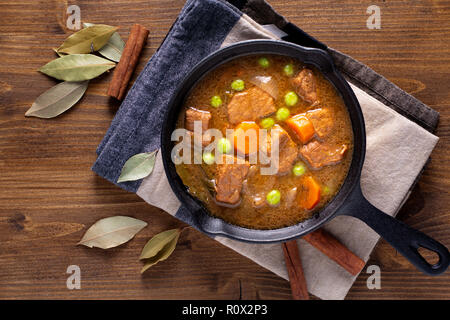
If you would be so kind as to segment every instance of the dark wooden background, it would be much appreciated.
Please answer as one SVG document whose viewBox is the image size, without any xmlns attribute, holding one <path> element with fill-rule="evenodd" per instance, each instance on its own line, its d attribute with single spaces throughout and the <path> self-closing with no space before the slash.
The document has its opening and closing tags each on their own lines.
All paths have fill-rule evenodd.
<svg viewBox="0 0 450 320">
<path fill-rule="evenodd" d="M 90 168 L 96 157 L 95 151 L 118 107 L 118 103 L 105 96 L 111 73 L 91 82 L 86 96 L 73 109 L 54 119 L 25 118 L 24 114 L 38 95 L 53 85 L 55 81 L 37 72 L 38 68 L 55 57 L 53 51 L 71 32 L 65 28 L 65 9 L 70 4 L 79 4 L 83 21 L 121 26 L 120 33 L 125 40 L 132 24 L 139 23 L 150 29 L 150 36 L 138 67 L 139 72 L 160 44 L 179 12 L 184 1 L 138 0 L 20 1 L 0 0 L 0 298 L 46 298 L 75 299 L 87 298 L 170 299 L 176 298 L 219 299 L 291 299 L 288 282 L 194 230 L 184 233 L 173 256 L 141 276 L 139 254 L 148 238 L 160 231 L 182 224 L 167 214 L 146 204 L 135 195 L 124 191 L 95 175 Z M 440 125 L 436 133 L 440 138 L 429 165 L 412 195 L 399 215 L 399 219 L 450 246 L 450 150 L 450 1 L 415 0 L 411 1 L 309 0 L 272 0 L 271 4 L 282 14 L 325 43 L 362 61 L 441 113 Z M 423 275 L 414 269 L 385 242 L 381 241 L 372 255 L 369 264 L 379 264 L 382 271 L 381 290 L 368 290 L 366 286 L 367 274 L 363 271 L 348 295 L 347 299 L 450 299 L 450 273 L 434 278 Z M 117 248 L 105 251 L 76 246 L 86 229 L 98 219 L 114 215 L 129 215 L 150 223 L 134 240 Z M 366 29 L 366 8 L 373 4 L 380 5 L 382 13 L 382 30 Z M 81 290 L 67 290 L 66 285 L 66 268 L 72 264 L 81 266 Z"/>
</svg>

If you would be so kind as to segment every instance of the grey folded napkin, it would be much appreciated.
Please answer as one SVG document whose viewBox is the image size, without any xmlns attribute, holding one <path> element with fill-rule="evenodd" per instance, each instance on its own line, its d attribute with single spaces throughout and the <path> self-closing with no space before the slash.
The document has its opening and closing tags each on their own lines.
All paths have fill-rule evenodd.
<svg viewBox="0 0 450 320">
<path fill-rule="evenodd" d="M 277 39 L 328 50 L 333 57 L 337 66 L 350 84 L 360 103 L 366 124 L 367 136 L 367 152 L 362 174 L 361 184 L 364 195 L 373 205 L 391 215 L 395 215 L 405 200 L 427 161 L 438 139 L 433 133 L 438 123 L 439 114 L 411 96 L 363 64 L 317 41 L 279 15 L 264 0 L 235 1 L 209 0 L 189 0 L 185 5 L 161 46 L 148 63 L 127 95 L 97 151 L 99 157 L 92 168 L 95 172 L 116 184 L 123 165 L 128 158 L 135 154 L 159 149 L 161 124 L 168 101 L 178 85 L 193 65 L 215 50 L 235 42 L 251 39 Z M 356 278 L 348 273 L 306 242 L 300 239 L 298 243 L 309 292 L 322 299 L 343 299 Z M 122 188 L 136 193 L 150 204 L 160 208 L 189 224 L 196 225 L 170 188 L 159 154 L 152 174 L 143 180 L 118 184 Z M 351 217 L 344 216 L 336 218 L 323 227 L 366 262 L 380 237 L 363 223 Z M 283 278 L 288 279 L 280 244 L 249 244 L 221 237 L 214 237 L 218 241 L 244 255 Z"/>
</svg>

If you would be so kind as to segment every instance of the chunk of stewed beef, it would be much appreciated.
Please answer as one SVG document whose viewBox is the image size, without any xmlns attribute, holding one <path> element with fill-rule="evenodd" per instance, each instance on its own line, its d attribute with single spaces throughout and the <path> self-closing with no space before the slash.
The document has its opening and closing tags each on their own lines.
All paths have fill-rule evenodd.
<svg viewBox="0 0 450 320">
<path fill-rule="evenodd" d="M 344 157 L 348 149 L 347 145 L 332 146 L 315 140 L 303 146 L 300 150 L 302 156 L 308 163 L 312 168 L 317 169 L 321 168 L 325 166 L 339 163 Z"/>
<path fill-rule="evenodd" d="M 298 95 L 304 100 L 309 103 L 313 104 L 318 102 L 316 87 L 316 82 L 313 73 L 310 69 L 305 68 L 296 76 L 292 79 L 292 83 Z"/>
<path fill-rule="evenodd" d="M 273 97 L 263 90 L 257 87 L 253 87 L 243 92 L 236 93 L 232 98 L 227 107 L 228 119 L 231 124 L 237 124 L 246 121 L 255 121 L 273 113 L 277 110 L 276 109 Z"/>
<path fill-rule="evenodd" d="M 235 206 L 239 201 L 244 179 L 246 178 L 250 166 L 248 162 L 238 163 L 238 159 L 236 157 L 229 155 L 223 155 L 222 164 L 217 164 L 216 183 L 215 187 L 216 195 L 216 201 Z"/>
<path fill-rule="evenodd" d="M 288 173 L 291 169 L 294 162 L 298 157 L 298 148 L 297 144 L 293 141 L 289 135 L 281 126 L 275 125 L 271 131 L 271 137 L 272 141 L 277 138 L 279 142 L 279 152 L 278 171 L 278 175 L 283 175 Z"/>
<path fill-rule="evenodd" d="M 322 139 L 328 135 L 332 130 L 334 126 L 334 121 L 331 113 L 328 108 L 320 108 L 306 112 L 306 116 L 312 123 L 314 127 L 316 133 L 318 137 Z"/>
<path fill-rule="evenodd" d="M 297 144 L 293 141 L 287 132 L 279 125 L 275 125 L 271 130 L 269 135 L 267 137 L 266 143 L 262 147 L 264 152 L 270 157 L 271 161 L 276 161 L 272 164 L 276 169 L 276 174 L 281 175 L 287 174 L 291 169 L 293 164 L 298 157 L 298 148 Z M 276 157 L 274 153 L 278 149 L 278 157 Z M 278 141 L 278 147 L 277 149 L 276 141 Z"/>
<path fill-rule="evenodd" d="M 201 110 L 191 107 L 186 110 L 185 123 L 185 128 L 190 131 L 194 131 L 194 125 L 195 121 L 200 121 L 202 126 L 202 130 L 205 131 L 209 128 L 209 122 L 211 118 L 211 112 Z"/>
<path fill-rule="evenodd" d="M 190 131 L 187 131 L 187 135 L 189 135 L 192 143 L 199 147 L 205 147 L 209 145 L 212 141 L 212 136 L 208 134 L 205 134 L 197 136 L 194 135 L 194 132 Z"/>
</svg>

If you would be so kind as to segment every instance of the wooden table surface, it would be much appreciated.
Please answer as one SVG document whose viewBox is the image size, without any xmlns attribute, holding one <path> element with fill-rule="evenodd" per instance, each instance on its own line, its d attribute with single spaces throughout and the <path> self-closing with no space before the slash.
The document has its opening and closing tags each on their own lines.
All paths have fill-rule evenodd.
<svg viewBox="0 0 450 320">
<path fill-rule="evenodd" d="M 83 21 L 121 26 L 120 33 L 125 40 L 132 24 L 139 23 L 150 29 L 150 37 L 138 66 L 139 72 L 158 47 L 180 11 L 184 1 L 137 0 L 22 1 L 0 0 L 0 299 L 43 298 L 72 299 L 94 298 L 161 299 L 291 299 L 288 282 L 193 229 L 184 233 L 174 254 L 166 261 L 157 265 L 141 276 L 138 258 L 142 248 L 151 235 L 183 224 L 160 210 L 149 206 L 134 194 L 126 192 L 95 175 L 90 169 L 96 158 L 95 150 L 106 131 L 119 105 L 105 95 L 111 73 L 90 82 L 86 96 L 73 109 L 54 119 L 25 118 L 24 114 L 36 97 L 56 82 L 37 72 L 38 68 L 55 57 L 53 50 L 71 33 L 65 26 L 67 5 L 79 4 Z M 441 113 L 440 124 L 436 133 L 440 138 L 429 165 L 398 217 L 413 227 L 429 234 L 450 247 L 450 43 L 450 1 L 404 1 L 320 0 L 272 0 L 271 4 L 291 21 L 327 44 L 360 60 Z M 381 240 L 368 263 L 381 266 L 381 290 L 369 290 L 366 285 L 368 274 L 363 271 L 348 294 L 347 299 L 450 299 L 450 272 L 435 278 L 422 275 L 385 242 Z M 149 225 L 127 244 L 107 251 L 76 246 L 86 229 L 98 219 L 115 215 L 128 215 L 147 221 Z M 371 3 L 381 7 L 381 30 L 369 30 L 366 26 L 366 9 Z M 73 264 L 81 267 L 81 290 L 66 289 L 67 267 Z"/>
</svg>

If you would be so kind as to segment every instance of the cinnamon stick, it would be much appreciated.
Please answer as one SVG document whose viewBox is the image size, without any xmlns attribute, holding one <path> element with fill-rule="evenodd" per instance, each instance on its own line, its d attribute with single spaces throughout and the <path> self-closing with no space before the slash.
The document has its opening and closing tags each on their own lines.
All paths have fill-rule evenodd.
<svg viewBox="0 0 450 320">
<path fill-rule="evenodd" d="M 112 97 L 122 100 L 125 94 L 130 79 L 138 61 L 140 54 L 147 39 L 149 32 L 146 28 L 136 23 L 132 28 L 128 39 L 126 43 L 119 62 L 116 66 L 114 72 L 113 77 L 109 85 L 107 94 Z"/>
<path fill-rule="evenodd" d="M 352 275 L 356 275 L 364 268 L 365 262 L 351 251 L 334 237 L 330 234 L 322 229 L 319 229 L 302 237 L 302 238 L 312 245 L 346 270 Z"/>
<path fill-rule="evenodd" d="M 299 253 L 299 249 L 296 240 L 292 240 L 282 244 L 286 265 L 290 281 L 292 296 L 294 300 L 309 300 L 309 295 L 307 290 L 306 281 L 304 277 L 301 260 Z"/>
</svg>

